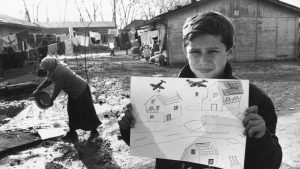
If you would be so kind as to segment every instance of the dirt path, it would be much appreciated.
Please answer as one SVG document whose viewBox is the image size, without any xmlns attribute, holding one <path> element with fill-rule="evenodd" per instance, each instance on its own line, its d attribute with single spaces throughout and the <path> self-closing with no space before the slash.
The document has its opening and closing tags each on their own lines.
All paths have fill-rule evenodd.
<svg viewBox="0 0 300 169">
<path fill-rule="evenodd" d="M 125 105 L 130 102 L 129 90 L 130 86 L 130 76 L 149 76 L 162 74 L 166 76 L 176 76 L 180 69 L 179 67 L 159 67 L 124 55 L 120 55 L 113 58 L 104 57 L 94 58 L 88 61 L 88 69 L 91 89 L 98 116 L 103 123 L 98 129 L 101 134 L 101 138 L 92 143 L 86 142 L 89 132 L 79 131 L 79 142 L 74 144 L 66 143 L 59 139 L 46 141 L 37 146 L 25 150 L 8 156 L 0 160 L 0 168 L 40 168 L 44 165 L 47 169 L 53 167 L 60 168 L 96 168 L 115 169 L 117 168 L 154 169 L 154 159 L 134 157 L 129 155 L 129 147 L 120 139 L 120 135 L 117 123 L 118 118 L 122 112 Z M 299 151 L 300 145 L 300 136 L 299 132 L 300 124 L 300 95 L 298 91 L 300 90 L 300 77 L 298 77 L 300 69 L 300 64 L 293 62 L 257 62 L 253 63 L 233 63 L 233 67 L 240 78 L 249 79 L 265 91 L 272 98 L 279 117 L 277 129 L 277 133 L 284 152 L 283 163 L 281 169 L 293 169 L 300 168 L 300 155 Z M 39 128 L 62 128 L 67 131 L 66 95 L 62 94 L 55 101 L 55 105 L 45 111 L 40 109 L 34 104 L 33 100 L 25 96 L 13 102 L 11 99 L 1 99 L 0 110 L 6 110 L 5 114 L 11 115 L 12 119 L 2 124 L 0 131 L 10 130 L 29 129 L 33 133 Z M 74 61 L 69 60 L 68 65 L 80 75 L 85 78 L 83 59 L 78 64 Z"/>
</svg>

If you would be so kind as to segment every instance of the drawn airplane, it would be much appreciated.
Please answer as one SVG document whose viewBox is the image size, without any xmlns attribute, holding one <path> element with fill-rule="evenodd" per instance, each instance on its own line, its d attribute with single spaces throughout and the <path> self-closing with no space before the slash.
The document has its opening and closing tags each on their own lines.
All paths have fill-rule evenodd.
<svg viewBox="0 0 300 169">
<path fill-rule="evenodd" d="M 201 87 L 206 87 L 208 86 L 203 83 L 207 82 L 209 81 L 204 80 L 196 82 L 192 81 L 188 79 L 186 81 L 189 83 L 190 87 L 196 87 L 194 86 Z"/>
<path fill-rule="evenodd" d="M 167 82 L 164 82 L 166 81 L 160 80 L 162 81 L 156 84 L 150 84 L 151 87 L 153 87 L 153 91 L 154 90 L 159 89 L 157 90 L 161 89 L 165 89 L 166 88 L 162 87 L 162 84 Z"/>
</svg>

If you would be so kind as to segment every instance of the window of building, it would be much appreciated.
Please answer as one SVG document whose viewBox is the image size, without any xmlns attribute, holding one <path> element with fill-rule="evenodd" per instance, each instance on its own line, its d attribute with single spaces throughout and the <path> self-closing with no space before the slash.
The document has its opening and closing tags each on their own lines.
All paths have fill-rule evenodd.
<svg viewBox="0 0 300 169">
<path fill-rule="evenodd" d="M 154 119 L 154 115 L 150 115 L 150 119 Z"/>
<path fill-rule="evenodd" d="M 213 93 L 213 98 L 217 98 L 218 97 L 218 93 Z"/>
<path fill-rule="evenodd" d="M 174 106 L 174 110 L 178 110 L 178 106 Z"/>
<path fill-rule="evenodd" d="M 155 99 L 151 100 L 151 101 L 152 105 L 155 101 Z"/>
<path fill-rule="evenodd" d="M 150 105 L 149 110 L 154 110 L 154 108 L 155 107 L 151 106 Z"/>
<path fill-rule="evenodd" d="M 156 110 L 159 110 L 160 106 L 156 106 Z"/>
<path fill-rule="evenodd" d="M 195 96 L 199 96 L 199 92 L 197 92 L 196 91 Z"/>
<path fill-rule="evenodd" d="M 191 149 L 191 154 L 196 154 L 196 150 L 195 149 Z"/>
</svg>

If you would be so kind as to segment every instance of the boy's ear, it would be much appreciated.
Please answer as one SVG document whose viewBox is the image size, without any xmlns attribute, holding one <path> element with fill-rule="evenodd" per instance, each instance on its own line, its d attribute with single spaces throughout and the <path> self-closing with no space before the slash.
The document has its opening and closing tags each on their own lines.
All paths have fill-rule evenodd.
<svg viewBox="0 0 300 169">
<path fill-rule="evenodd" d="M 182 49 L 186 57 L 187 52 L 186 54 L 186 46 L 184 40 L 182 43 Z"/>
<path fill-rule="evenodd" d="M 233 51 L 234 45 L 233 47 L 227 50 L 227 60 L 229 60 L 233 58 Z"/>
</svg>

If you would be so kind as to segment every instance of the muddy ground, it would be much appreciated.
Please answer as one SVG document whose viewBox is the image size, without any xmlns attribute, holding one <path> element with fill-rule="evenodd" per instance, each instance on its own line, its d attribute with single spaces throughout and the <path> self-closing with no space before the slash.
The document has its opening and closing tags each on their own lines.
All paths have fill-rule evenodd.
<svg viewBox="0 0 300 169">
<path fill-rule="evenodd" d="M 98 116 L 103 123 L 98 129 L 102 136 L 93 142 L 86 142 L 90 133 L 83 131 L 78 131 L 79 137 L 79 143 L 69 143 L 63 142 L 60 138 L 44 141 L 40 144 L 6 156 L 0 159 L 0 168 L 26 168 L 30 169 L 51 168 L 87 168 L 92 169 L 96 168 L 115 169 L 119 168 L 146 169 L 154 169 L 154 159 L 134 157 L 129 155 L 129 148 L 120 138 L 117 120 L 123 110 L 124 106 L 130 102 L 130 76 L 166 76 L 175 77 L 180 69 L 180 65 L 169 67 L 160 67 L 121 53 L 114 57 L 103 54 L 100 56 L 94 55 L 93 59 L 89 58 L 87 62 L 87 66 L 89 82 Z M 270 96 L 274 103 L 278 117 L 277 135 L 279 136 L 284 154 L 283 161 L 281 169 L 293 169 L 300 168 L 300 155 L 299 151 L 300 145 L 300 75 L 300 63 L 293 61 L 286 61 L 282 62 L 249 62 L 231 63 L 236 76 L 243 79 L 248 79 L 261 88 Z M 34 133 L 40 128 L 61 128 L 67 131 L 67 120 L 66 106 L 67 96 L 62 92 L 55 101 L 54 106 L 46 110 L 42 110 L 37 107 L 29 94 L 21 94 L 19 91 L 18 95 L 0 96 L 0 131 L 26 130 Z M 35 66 L 32 64 L 27 73 L 7 79 L 5 83 L 16 83 L 16 81 L 21 81 L 30 79 L 38 83 L 42 80 L 35 76 Z M 76 72 L 86 79 L 84 68 L 84 60 L 80 58 L 78 62 L 73 59 L 68 59 L 67 64 Z"/>
</svg>

